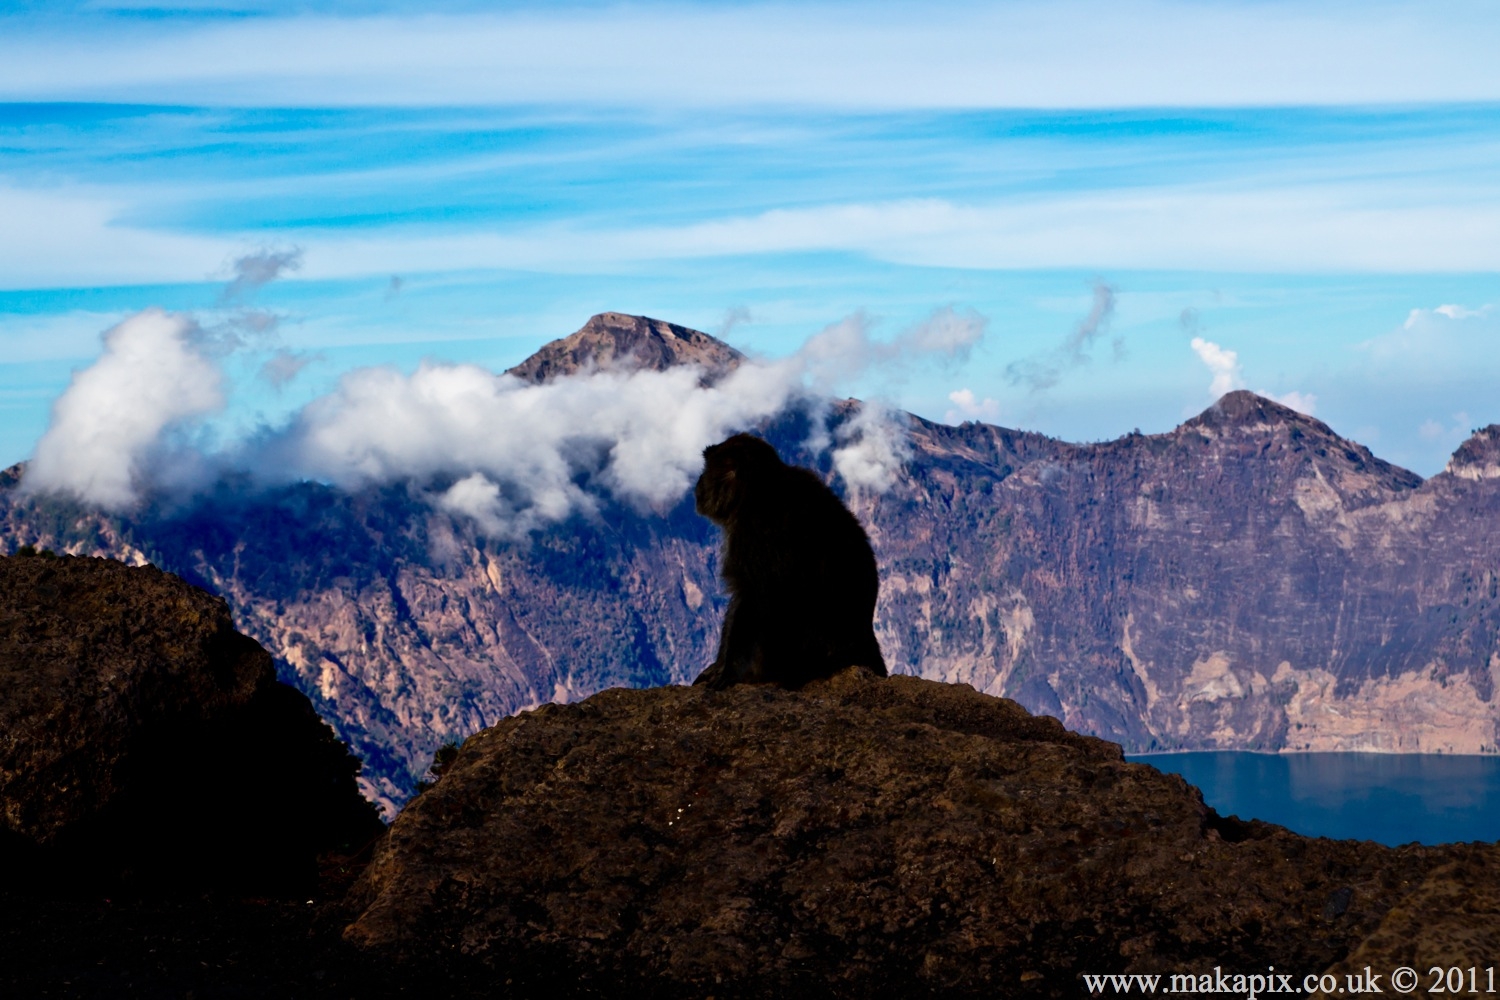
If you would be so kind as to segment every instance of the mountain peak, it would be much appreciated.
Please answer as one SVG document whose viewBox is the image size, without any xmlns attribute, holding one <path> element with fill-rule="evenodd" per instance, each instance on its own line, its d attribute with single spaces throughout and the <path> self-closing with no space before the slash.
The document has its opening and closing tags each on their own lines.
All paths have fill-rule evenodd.
<svg viewBox="0 0 1500 1000">
<path fill-rule="evenodd" d="M 591 368 L 620 367 L 661 371 L 684 364 L 698 365 L 711 377 L 721 375 L 737 366 L 744 358 L 740 352 L 706 333 L 653 318 L 613 312 L 596 314 L 575 333 L 546 345 L 520 364 L 510 369 L 509 374 L 533 382 L 540 383 Z"/>
<path fill-rule="evenodd" d="M 1214 428 L 1235 426 L 1246 427 L 1292 423 L 1307 423 L 1331 431 L 1318 421 L 1286 406 L 1248 390 L 1234 390 L 1222 396 L 1213 404 L 1197 416 L 1187 421 L 1183 426 L 1208 427 Z"/>
<path fill-rule="evenodd" d="M 1237 440 L 1259 450 L 1267 440 L 1278 439 L 1295 444 L 1298 451 L 1308 447 L 1313 454 L 1334 464 L 1324 466 L 1323 473 L 1341 481 L 1344 474 L 1353 473 L 1357 477 L 1341 487 L 1347 503 L 1352 497 L 1384 495 L 1382 491 L 1405 491 L 1421 485 L 1423 477 L 1377 458 L 1364 446 L 1341 436 L 1325 423 L 1275 401 L 1246 390 L 1237 390 L 1226 394 L 1203 412 L 1180 425 L 1175 434 L 1192 431 L 1209 438 L 1224 441 Z M 1375 494 L 1369 494 L 1373 482 L 1380 484 Z"/>
<path fill-rule="evenodd" d="M 1500 478 L 1500 424 L 1492 424 L 1477 431 L 1458 448 L 1448 462 L 1444 471 L 1456 477 L 1475 480 Z"/>
</svg>

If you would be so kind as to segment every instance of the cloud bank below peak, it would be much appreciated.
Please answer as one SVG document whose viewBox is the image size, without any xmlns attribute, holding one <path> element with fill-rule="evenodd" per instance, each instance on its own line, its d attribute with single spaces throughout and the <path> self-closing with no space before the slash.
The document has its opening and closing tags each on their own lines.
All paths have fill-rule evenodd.
<svg viewBox="0 0 1500 1000">
<path fill-rule="evenodd" d="M 493 537 L 519 537 L 576 513 L 591 514 L 605 496 L 643 509 L 667 507 L 681 499 L 697 475 L 704 447 L 795 406 L 826 413 L 827 394 L 838 381 L 875 367 L 903 368 L 930 359 L 960 360 L 981 340 L 985 317 L 945 307 L 887 341 L 876 341 L 863 313 L 829 325 L 788 358 L 747 360 L 710 384 L 693 365 L 656 370 L 587 370 L 539 384 L 470 364 L 426 362 L 410 375 L 386 366 L 347 371 L 332 390 L 298 409 L 286 424 L 216 448 L 206 444 L 201 421 L 222 409 L 230 389 L 222 361 L 238 344 L 213 335 L 189 316 L 148 308 L 104 333 L 104 354 L 77 375 L 53 407 L 53 423 L 39 442 L 21 485 L 29 492 L 66 494 L 107 510 L 128 511 L 153 496 L 202 488 L 227 471 L 267 484 L 314 479 L 348 490 L 405 480 L 424 492 L 435 509 L 463 517 Z M 832 464 L 852 492 L 887 490 L 909 454 L 902 415 L 878 403 L 862 404 L 830 433 L 820 420 L 808 447 L 830 451 Z M 262 254 L 237 261 L 236 275 L 275 279 L 296 257 Z"/>
</svg>

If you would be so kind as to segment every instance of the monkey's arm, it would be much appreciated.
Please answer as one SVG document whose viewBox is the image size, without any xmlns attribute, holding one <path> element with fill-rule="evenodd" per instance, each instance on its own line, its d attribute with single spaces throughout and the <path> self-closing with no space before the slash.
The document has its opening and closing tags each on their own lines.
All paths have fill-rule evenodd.
<svg viewBox="0 0 1500 1000">
<path fill-rule="evenodd" d="M 715 660 L 695 678 L 693 685 L 704 685 L 713 690 L 721 690 L 732 684 L 732 679 L 725 676 L 725 653 L 729 646 L 729 639 L 739 602 L 738 597 L 731 597 L 722 624 L 718 649 Z"/>
<path fill-rule="evenodd" d="M 760 618 L 756 605 L 745 602 L 738 594 L 731 598 L 725 614 L 716 660 L 695 679 L 694 684 L 702 683 L 714 690 L 721 690 L 737 683 L 754 683 L 764 680 L 762 667 L 763 649 L 758 623 Z"/>
</svg>

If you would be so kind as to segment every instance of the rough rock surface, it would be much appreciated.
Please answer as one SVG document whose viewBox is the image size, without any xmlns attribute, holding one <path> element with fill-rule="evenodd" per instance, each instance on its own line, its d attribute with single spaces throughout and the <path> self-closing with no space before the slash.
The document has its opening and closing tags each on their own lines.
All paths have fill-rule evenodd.
<svg viewBox="0 0 1500 1000">
<path fill-rule="evenodd" d="M 1500 965 L 1490 959 L 1500 953 L 1500 846 L 1474 844 L 1448 847 L 1452 859 L 1432 870 L 1419 885 L 1388 912 L 1374 932 L 1332 970 L 1341 984 L 1367 967 L 1389 971 L 1403 966 L 1419 972 L 1418 994 L 1449 993 L 1468 994 L 1470 985 L 1478 986 L 1474 993 L 1489 994 L 1492 984 L 1500 988 L 1500 968 L 1496 968 L 1493 982 L 1485 970 Z M 1452 968 L 1464 970 L 1458 988 L 1447 978 Z M 1437 983 L 1432 968 L 1442 969 L 1442 981 Z M 1478 970 L 1474 981 L 1467 978 L 1469 968 Z"/>
<path fill-rule="evenodd" d="M 347 941 L 395 956 L 462 955 L 489 963 L 497 981 L 523 982 L 535 970 L 571 968 L 584 988 L 609 994 L 646 989 L 659 996 L 1083 996 L 1080 973 L 1295 970 L 1322 972 L 1399 914 L 1395 904 L 1460 857 L 1453 849 L 1307 839 L 1275 826 L 1219 818 L 1179 777 L 1123 761 L 1120 748 L 966 687 L 903 677 L 878 680 L 856 668 L 795 693 L 767 687 L 610 690 L 570 706 L 548 706 L 514 717 L 469 739 L 435 785 L 409 803 L 354 891 Z M 1464 854 L 1493 865 L 1493 847 Z"/>
<path fill-rule="evenodd" d="M 1479 431 L 1428 481 L 1390 465 L 1320 422 L 1250 393 L 1236 391 L 1173 431 L 1084 445 L 972 422 L 955 428 L 912 418 L 912 456 L 890 491 L 856 499 L 883 573 L 876 629 L 891 671 L 971 684 L 1138 751 L 1169 749 L 1346 750 L 1494 753 L 1500 738 L 1500 426 Z M 0 472 L 0 552 L 28 544 L 160 565 L 228 599 L 240 626 L 275 655 L 280 676 L 301 689 L 366 763 L 366 792 L 394 813 L 441 745 L 547 701 L 574 701 L 611 686 L 645 687 L 689 680 L 712 660 L 726 592 L 717 577 L 719 532 L 693 511 L 690 497 L 670 510 L 644 513 L 601 499 L 597 518 L 576 517 L 519 543 L 488 538 L 431 503 L 449 481 L 395 483 L 350 494 L 316 482 L 259 491 L 230 482 L 194 501 L 113 516 L 17 488 L 23 469 Z M 738 354 L 704 334 L 645 318 L 606 313 L 511 371 L 541 381 L 594 365 L 730 364 Z M 814 427 L 796 412 L 764 429 L 786 458 L 817 467 L 838 487 L 828 456 L 805 451 Z M 852 403 L 830 409 L 835 424 L 856 411 Z"/>
<path fill-rule="evenodd" d="M 271 658 L 257 643 L 234 630 L 225 602 L 152 567 L 133 568 L 101 559 L 41 555 L 0 557 L 0 833 L 0 867 L 88 882 L 121 878 L 141 888 L 178 884 L 289 888 L 312 877 L 317 854 L 379 833 L 378 822 L 355 788 L 356 763 L 297 691 L 276 682 Z"/>
</svg>

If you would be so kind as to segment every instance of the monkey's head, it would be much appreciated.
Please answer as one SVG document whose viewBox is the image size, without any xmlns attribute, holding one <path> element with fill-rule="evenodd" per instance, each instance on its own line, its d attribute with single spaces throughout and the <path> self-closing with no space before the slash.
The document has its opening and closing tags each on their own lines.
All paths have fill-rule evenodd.
<svg viewBox="0 0 1500 1000">
<path fill-rule="evenodd" d="M 704 450 L 705 467 L 695 487 L 695 505 L 698 513 L 721 525 L 731 520 L 749 488 L 762 481 L 784 465 L 772 445 L 757 437 L 742 432 Z"/>
</svg>

